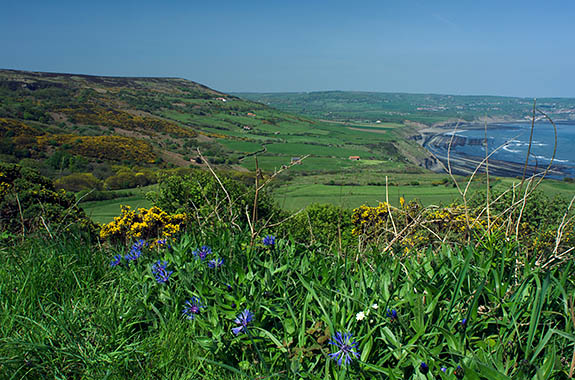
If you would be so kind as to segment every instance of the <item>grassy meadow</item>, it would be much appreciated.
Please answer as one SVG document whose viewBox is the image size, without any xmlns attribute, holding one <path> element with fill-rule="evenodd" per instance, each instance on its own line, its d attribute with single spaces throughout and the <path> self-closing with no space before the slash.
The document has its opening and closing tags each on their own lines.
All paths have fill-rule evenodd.
<svg viewBox="0 0 575 380">
<path fill-rule="evenodd" d="M 421 248 L 404 255 L 395 251 L 383 252 L 374 246 L 359 249 L 352 243 L 337 249 L 324 245 L 308 246 L 291 242 L 288 235 L 263 239 L 264 233 L 253 241 L 249 229 L 221 228 L 191 228 L 161 244 L 95 244 L 81 235 L 29 239 L 21 244 L 2 247 L 1 263 L 2 297 L 0 311 L 0 372 L 8 378 L 272 379 L 542 379 L 566 378 L 575 341 L 572 298 L 574 293 L 572 260 L 547 270 L 523 254 L 520 245 L 491 233 L 474 242 L 436 248 Z"/>
</svg>

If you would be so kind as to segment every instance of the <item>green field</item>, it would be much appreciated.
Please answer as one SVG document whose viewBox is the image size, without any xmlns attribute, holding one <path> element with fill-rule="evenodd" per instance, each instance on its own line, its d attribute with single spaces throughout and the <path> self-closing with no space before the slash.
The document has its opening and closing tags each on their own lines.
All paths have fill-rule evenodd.
<svg viewBox="0 0 575 380">
<path fill-rule="evenodd" d="M 272 144 L 267 146 L 267 151 L 271 153 L 283 154 L 287 154 L 295 156 L 300 156 L 307 155 L 346 158 L 350 156 L 360 155 L 369 153 L 365 147 L 347 148 L 349 147 L 343 148 L 335 146 L 331 146 L 315 144 L 293 143 L 284 143 L 282 144 Z"/>
<path fill-rule="evenodd" d="M 263 146 L 258 143 L 250 141 L 243 141 L 233 140 L 221 139 L 217 142 L 225 146 L 229 149 L 237 152 L 244 153 L 251 153 L 259 151 L 263 149 Z"/>
<path fill-rule="evenodd" d="M 364 205 L 376 206 L 380 202 L 386 202 L 386 186 L 336 186 L 316 184 L 296 185 L 280 188 L 274 192 L 274 197 L 281 206 L 291 210 L 297 210 L 303 208 L 312 203 L 329 203 L 339 205 L 348 208 L 354 208 Z M 456 188 L 451 187 L 423 185 L 417 186 L 394 186 L 388 187 L 388 199 L 395 206 L 399 205 L 399 198 L 404 197 L 407 201 L 418 198 L 424 205 L 447 203 L 460 197 Z"/>
<path fill-rule="evenodd" d="M 455 118 L 471 121 L 486 115 L 493 117 L 505 117 L 517 119 L 530 115 L 533 100 L 516 97 L 443 95 L 437 94 L 385 93 L 379 92 L 339 91 L 319 91 L 317 92 L 281 93 L 235 93 L 242 98 L 263 103 L 284 111 L 321 119 L 358 122 L 367 122 L 374 123 L 380 122 L 401 123 L 406 120 L 424 123 L 429 125 Z M 561 117 L 562 109 L 575 107 L 575 99 L 563 98 L 537 98 L 538 106 L 543 107 L 552 118 Z"/>
<path fill-rule="evenodd" d="M 135 195 L 110 200 L 87 202 L 79 203 L 80 207 L 97 223 L 108 223 L 121 214 L 121 206 L 124 205 L 129 206 L 132 208 L 148 208 L 152 206 L 152 202 L 146 199 L 146 193 L 157 189 L 157 185 L 153 185 L 135 189 L 121 190 L 117 192 L 127 192 L 132 193 Z"/>
<path fill-rule="evenodd" d="M 348 160 L 349 159 L 320 157 L 308 157 L 307 159 L 303 160 L 301 164 L 295 165 L 289 171 L 298 172 L 304 172 L 332 171 L 352 166 L 357 167 L 362 167 L 361 163 Z M 291 161 L 291 157 L 301 157 L 301 155 L 287 156 L 267 156 L 258 156 L 258 162 L 259 168 L 269 172 L 280 170 L 283 165 L 289 165 Z M 254 157 L 249 157 L 242 161 L 242 166 L 250 170 L 255 170 L 255 161 Z"/>
</svg>

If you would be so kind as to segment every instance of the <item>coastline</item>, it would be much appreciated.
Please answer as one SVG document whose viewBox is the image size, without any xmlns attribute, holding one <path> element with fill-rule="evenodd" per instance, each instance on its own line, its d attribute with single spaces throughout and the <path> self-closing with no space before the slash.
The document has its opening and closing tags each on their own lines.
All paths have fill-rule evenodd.
<svg viewBox="0 0 575 380">
<path fill-rule="evenodd" d="M 438 172 L 445 172 L 450 166 L 452 174 L 463 175 L 471 175 L 486 157 L 483 157 L 451 152 L 448 159 L 447 149 L 438 148 L 438 142 L 445 147 L 450 143 L 457 144 L 465 144 L 465 137 L 458 137 L 453 140 L 449 134 L 464 129 L 485 129 L 485 123 L 479 122 L 470 122 L 452 121 L 430 126 L 422 126 L 416 130 L 419 134 L 411 137 L 430 153 L 440 164 L 429 169 Z M 542 175 L 549 165 L 529 165 L 525 168 L 525 163 L 489 158 L 489 174 L 501 177 L 522 177 L 524 170 L 527 176 Z M 560 179 L 573 176 L 574 168 L 571 166 L 552 163 L 545 177 Z M 499 120 L 487 124 L 487 128 L 505 128 L 507 124 L 530 123 L 526 120 Z M 478 171 L 478 173 L 486 173 L 484 164 Z M 574 123 L 571 121 L 559 121 L 555 124 Z"/>
</svg>

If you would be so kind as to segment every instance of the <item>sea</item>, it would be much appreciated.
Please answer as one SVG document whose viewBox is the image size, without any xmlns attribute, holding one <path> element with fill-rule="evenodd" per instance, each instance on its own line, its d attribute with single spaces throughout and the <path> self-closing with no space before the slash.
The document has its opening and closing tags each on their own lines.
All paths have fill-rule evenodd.
<svg viewBox="0 0 575 380">
<path fill-rule="evenodd" d="M 524 164 L 528 150 L 532 123 L 511 123 L 491 124 L 487 126 L 487 148 L 490 153 L 497 149 L 491 158 Z M 570 177 L 575 177 L 575 122 L 557 123 L 557 142 L 553 164 L 559 167 Z M 555 148 L 555 133 L 552 124 L 545 122 L 537 122 L 534 129 L 530 154 L 529 164 L 544 168 L 549 165 Z M 452 147 L 452 154 L 459 155 L 470 155 L 484 157 L 486 147 L 482 144 L 466 144 Z M 463 126 L 455 132 L 456 136 L 464 137 L 470 141 L 485 138 L 485 128 L 467 128 Z M 448 132 L 444 135 L 450 135 L 454 132 Z M 553 176 L 560 178 L 565 176 Z"/>
</svg>

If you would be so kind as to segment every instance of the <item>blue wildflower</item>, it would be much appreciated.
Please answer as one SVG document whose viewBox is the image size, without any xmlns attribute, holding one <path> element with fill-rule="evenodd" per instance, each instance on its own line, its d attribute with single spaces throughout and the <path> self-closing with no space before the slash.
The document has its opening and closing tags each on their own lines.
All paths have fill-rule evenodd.
<svg viewBox="0 0 575 380">
<path fill-rule="evenodd" d="M 276 240 L 275 236 L 271 235 L 268 235 L 264 237 L 262 241 L 263 245 L 267 247 L 272 247 L 272 249 L 275 245 Z"/>
<path fill-rule="evenodd" d="M 191 320 L 195 318 L 195 315 L 199 314 L 200 310 L 206 307 L 199 301 L 201 300 L 197 297 L 192 297 L 192 298 L 188 300 L 185 302 L 185 306 L 182 312 L 187 318 Z"/>
<path fill-rule="evenodd" d="M 125 258 L 128 262 L 137 260 L 141 255 L 142 253 L 142 249 L 147 246 L 147 244 L 145 240 L 141 239 L 132 245 L 132 246 L 129 253 L 125 256 Z"/>
<path fill-rule="evenodd" d="M 161 239 L 156 241 L 156 245 L 160 248 L 170 248 L 172 247 L 168 244 L 167 239 Z"/>
<path fill-rule="evenodd" d="M 420 372 L 425 375 L 426 374 L 429 372 L 429 367 L 425 362 L 421 362 L 420 367 Z"/>
<path fill-rule="evenodd" d="M 462 319 L 456 327 L 457 330 L 461 332 L 464 332 L 466 330 L 468 323 L 468 321 L 465 317 L 464 319 Z"/>
<path fill-rule="evenodd" d="M 220 259 L 213 259 L 208 261 L 208 266 L 211 268 L 217 269 L 221 267 L 223 265 L 224 259 L 222 258 L 218 258 Z"/>
<path fill-rule="evenodd" d="M 193 251 L 193 255 L 202 260 L 206 259 L 207 256 L 212 253 L 212 249 L 209 246 L 205 245 L 200 248 L 201 249 L 195 250 Z"/>
<path fill-rule="evenodd" d="M 338 365 L 347 365 L 351 363 L 354 358 L 359 358 L 359 353 L 357 350 L 358 343 L 354 340 L 351 333 L 344 333 L 336 332 L 336 334 L 330 339 L 328 343 L 335 346 L 340 349 L 336 352 L 328 355 L 336 361 L 337 361 Z"/>
<path fill-rule="evenodd" d="M 394 309 L 391 310 L 389 309 L 388 308 L 386 313 L 387 315 L 391 320 L 392 322 L 396 321 L 398 318 L 398 314 L 396 310 Z"/>
<path fill-rule="evenodd" d="M 117 266 L 117 265 L 121 264 L 122 256 L 118 254 L 116 255 L 115 255 L 113 259 L 110 263 L 110 266 L 113 267 Z"/>
<path fill-rule="evenodd" d="M 166 283 L 173 272 L 174 271 L 168 271 L 166 270 L 168 263 L 167 261 L 163 261 L 158 260 L 152 267 L 152 272 L 156 278 L 157 283 Z"/>
<path fill-rule="evenodd" d="M 245 309 L 234 321 L 238 326 L 232 329 L 232 332 L 236 335 L 237 335 L 241 332 L 247 332 L 248 324 L 253 320 L 254 314 L 252 313 L 247 309 Z"/>
<path fill-rule="evenodd" d="M 447 368 L 445 367 L 441 367 L 441 371 L 445 373 L 447 372 Z"/>
</svg>

